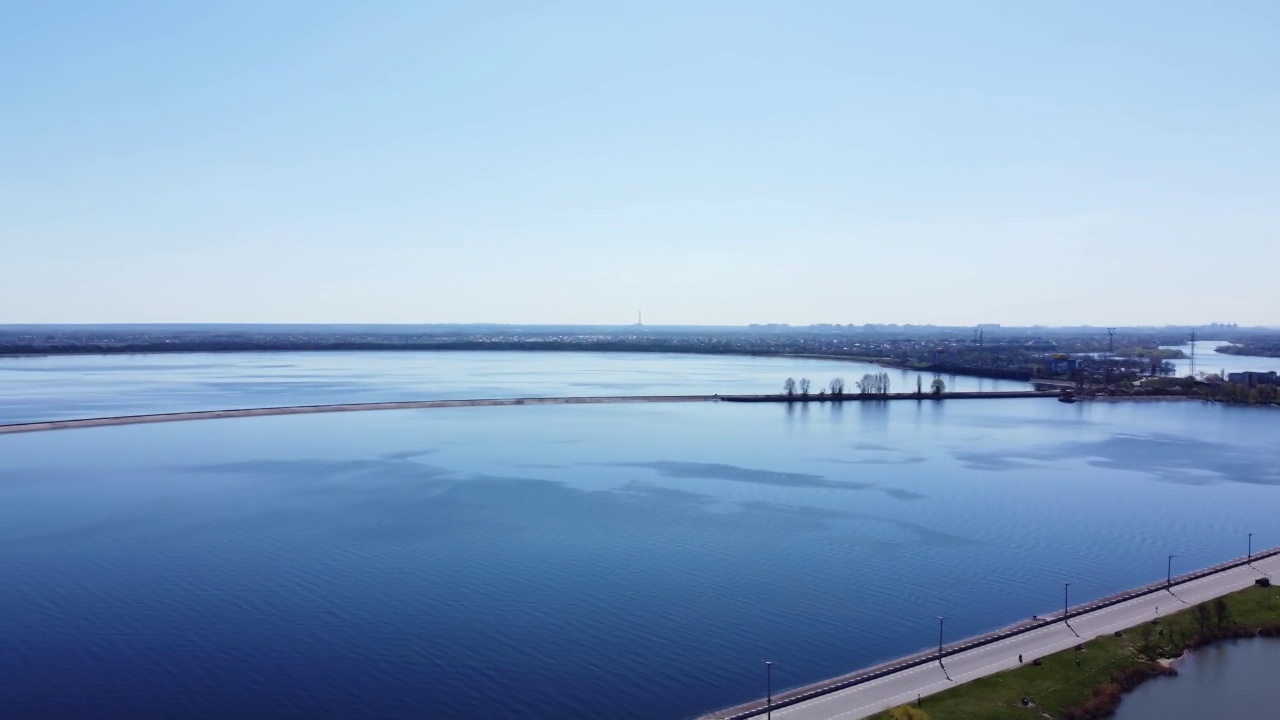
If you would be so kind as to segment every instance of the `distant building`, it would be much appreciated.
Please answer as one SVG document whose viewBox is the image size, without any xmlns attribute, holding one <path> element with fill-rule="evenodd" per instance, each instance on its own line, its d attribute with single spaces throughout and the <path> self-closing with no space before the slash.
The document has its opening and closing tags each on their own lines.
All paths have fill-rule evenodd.
<svg viewBox="0 0 1280 720">
<path fill-rule="evenodd" d="M 1277 384 L 1277 371 L 1266 372 L 1254 371 L 1246 371 L 1237 373 L 1230 373 L 1227 378 L 1229 382 L 1243 385 L 1247 387 L 1253 387 L 1259 385 L 1273 385 Z"/>
<path fill-rule="evenodd" d="M 1083 368 L 1084 364 L 1083 359 L 1075 358 L 1065 354 L 1053 354 L 1049 359 L 1045 365 L 1051 374 L 1067 374 Z"/>
</svg>

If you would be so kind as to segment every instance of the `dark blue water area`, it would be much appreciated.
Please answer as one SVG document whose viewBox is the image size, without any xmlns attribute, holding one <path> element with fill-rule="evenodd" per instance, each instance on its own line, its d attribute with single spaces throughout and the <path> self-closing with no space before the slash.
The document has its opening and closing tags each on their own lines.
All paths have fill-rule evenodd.
<svg viewBox="0 0 1280 720">
<path fill-rule="evenodd" d="M 845 378 L 851 391 L 865 373 L 889 372 L 892 391 L 914 391 L 918 380 L 927 389 L 933 376 L 861 363 L 802 358 L 642 353 L 412 351 L 343 351 L 20 357 L 0 357 L 0 424 L 89 417 L 291 405 L 467 398 L 676 394 L 728 394 L 779 393 L 787 377 L 811 379 L 815 392 L 836 377 Z M 953 390 L 1027 390 L 1028 383 L 948 375 L 944 381 Z"/>
<path fill-rule="evenodd" d="M 937 615 L 948 614 L 948 638 L 973 634 L 1059 607 L 1064 580 L 1078 602 L 1164 577 L 1166 553 L 1176 553 L 1175 572 L 1243 555 L 1248 531 L 1258 547 L 1279 544 L 1280 413 L 1188 403 L 1062 404 L 1051 400 L 883 402 L 838 408 L 707 404 L 482 408 L 235 419 L 0 436 L 0 717 L 213 717 L 686 718 L 763 694 L 762 658 L 775 661 L 775 688 L 817 680 L 936 643 Z"/>
</svg>

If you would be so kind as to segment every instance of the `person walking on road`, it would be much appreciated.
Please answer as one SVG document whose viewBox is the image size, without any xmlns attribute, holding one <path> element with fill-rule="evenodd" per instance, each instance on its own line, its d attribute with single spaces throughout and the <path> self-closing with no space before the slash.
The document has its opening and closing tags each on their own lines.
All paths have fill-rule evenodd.
<svg viewBox="0 0 1280 720">
<path fill-rule="evenodd" d="M 1018 660 L 1019 664 L 1022 664 L 1023 662 L 1023 655 L 1021 654 L 1018 655 Z"/>
</svg>

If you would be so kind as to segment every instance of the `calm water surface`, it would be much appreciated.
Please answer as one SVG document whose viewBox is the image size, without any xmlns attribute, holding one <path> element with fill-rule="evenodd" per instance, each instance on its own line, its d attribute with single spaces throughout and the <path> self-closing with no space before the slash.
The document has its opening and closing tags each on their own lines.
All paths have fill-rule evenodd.
<svg viewBox="0 0 1280 720">
<path fill-rule="evenodd" d="M 716 355 L 682 355 L 641 353 L 479 352 L 381 352 L 229 353 L 0 358 L 0 423 L 112 415 L 289 405 L 461 398 L 612 395 L 778 393 L 787 377 L 812 379 L 815 392 L 839 375 L 851 386 L 865 374 L 886 370 L 870 364 L 820 360 Z M 1027 389 L 1026 383 L 977 378 L 946 376 L 948 388 L 960 390 Z M 914 391 L 919 373 L 890 369 L 893 391 Z M 926 389 L 933 375 L 922 377 Z"/>
<path fill-rule="evenodd" d="M 1215 348 L 1229 344 L 1225 341 L 1206 340 L 1195 342 L 1196 360 L 1196 372 L 1211 373 L 1253 371 L 1280 371 L 1280 358 L 1234 355 L 1215 352 Z M 1175 375 L 1182 377 L 1191 374 L 1191 360 L 1187 359 L 1170 361 L 1176 366 Z M 1180 346 L 1165 346 L 1182 350 L 1187 355 L 1191 354 L 1192 344 L 1188 343 Z"/>
<path fill-rule="evenodd" d="M 529 406 L 236 419 L 0 436 L 0 717 L 186 717 L 685 718 L 762 694 L 761 657 L 775 660 L 775 688 L 816 680 L 936 643 L 936 614 L 949 614 L 948 635 L 968 635 L 1057 608 L 1064 579 L 1079 602 L 1163 577 L 1167 552 L 1183 571 L 1244 554 L 1246 532 L 1255 532 L 1255 547 L 1280 544 L 1274 509 L 1280 499 L 1280 412 L 1183 402 L 1103 404 L 1023 400 L 868 403 L 839 408 L 736 405 Z"/>
<path fill-rule="evenodd" d="M 1256 638 L 1213 645 L 1197 651 L 1177 665 L 1178 677 L 1157 678 L 1141 686 L 1123 700 L 1115 720 L 1203 720 L 1207 718 L 1276 718 L 1280 704 L 1280 686 L 1275 681 L 1280 675 L 1280 640 Z"/>
</svg>

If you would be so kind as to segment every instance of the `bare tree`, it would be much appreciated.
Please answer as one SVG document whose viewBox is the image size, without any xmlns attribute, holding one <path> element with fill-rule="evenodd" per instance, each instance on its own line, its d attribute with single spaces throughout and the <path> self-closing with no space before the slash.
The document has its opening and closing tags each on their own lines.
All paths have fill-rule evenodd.
<svg viewBox="0 0 1280 720">
<path fill-rule="evenodd" d="M 946 392 L 946 386 L 944 381 L 939 377 L 935 377 L 931 384 L 931 394 L 935 396 L 940 396 Z"/>
<path fill-rule="evenodd" d="M 1212 627 L 1212 613 L 1208 604 L 1197 605 L 1194 609 L 1194 614 L 1198 627 L 1202 633 L 1206 632 Z"/>
<path fill-rule="evenodd" d="M 794 396 L 796 393 L 796 381 L 792 378 L 787 378 L 784 383 L 783 391 L 786 396 Z"/>
<path fill-rule="evenodd" d="M 810 394 L 811 381 L 807 378 L 802 378 L 799 382 L 799 388 L 801 396 L 806 396 Z"/>
<path fill-rule="evenodd" d="M 844 395 L 845 385 L 845 381 L 841 378 L 838 377 L 831 380 L 829 387 L 831 395 L 840 396 Z"/>
<path fill-rule="evenodd" d="M 867 395 L 885 395 L 889 394 L 890 380 L 888 373 L 882 372 L 874 374 L 865 374 L 860 382 L 857 383 L 860 394 Z"/>
<path fill-rule="evenodd" d="M 1223 598 L 1219 597 L 1214 602 L 1213 608 L 1216 624 L 1219 629 L 1225 628 L 1230 622 L 1230 607 Z"/>
</svg>

